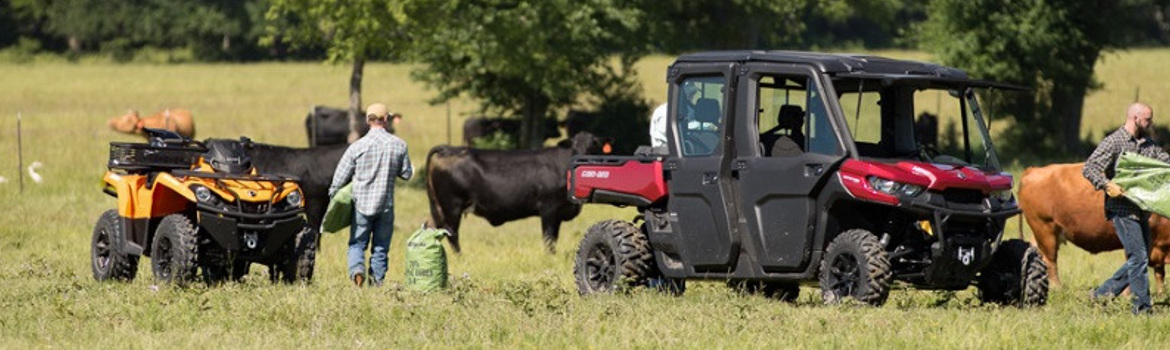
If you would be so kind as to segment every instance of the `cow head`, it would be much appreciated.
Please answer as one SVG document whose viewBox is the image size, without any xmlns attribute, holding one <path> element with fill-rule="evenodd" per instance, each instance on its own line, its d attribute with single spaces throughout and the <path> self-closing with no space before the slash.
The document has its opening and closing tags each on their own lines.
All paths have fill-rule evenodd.
<svg viewBox="0 0 1170 350">
<path fill-rule="evenodd" d="M 130 134 L 139 133 L 140 131 L 140 122 L 141 120 L 137 111 L 129 110 L 127 114 L 109 119 L 108 125 L 111 129 L 116 131 Z"/>
<path fill-rule="evenodd" d="M 573 154 L 606 154 L 610 153 L 612 140 L 608 138 L 600 138 L 588 132 L 582 131 L 573 136 L 572 140 L 569 146 L 573 150 Z"/>
</svg>

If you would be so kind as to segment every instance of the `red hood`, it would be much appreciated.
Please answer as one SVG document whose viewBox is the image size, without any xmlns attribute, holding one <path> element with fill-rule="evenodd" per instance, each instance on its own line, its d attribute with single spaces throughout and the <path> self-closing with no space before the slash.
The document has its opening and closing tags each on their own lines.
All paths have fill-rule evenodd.
<svg viewBox="0 0 1170 350">
<path fill-rule="evenodd" d="M 940 191 L 952 188 L 975 189 L 986 193 L 997 190 L 1011 190 L 1013 181 L 1012 176 L 1005 172 L 995 173 L 985 172 L 973 167 L 910 161 L 901 161 L 894 163 L 887 163 L 849 159 L 842 164 L 841 172 L 862 178 L 872 175 L 898 182 L 924 186 L 931 190 Z"/>
</svg>

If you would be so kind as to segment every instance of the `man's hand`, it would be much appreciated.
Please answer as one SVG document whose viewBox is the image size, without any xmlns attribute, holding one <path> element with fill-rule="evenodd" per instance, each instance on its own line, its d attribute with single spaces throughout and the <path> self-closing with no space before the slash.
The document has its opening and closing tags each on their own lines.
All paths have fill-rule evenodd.
<svg viewBox="0 0 1170 350">
<path fill-rule="evenodd" d="M 1110 197 L 1115 198 L 1123 195 L 1125 191 L 1118 185 L 1111 181 L 1106 184 L 1105 189 L 1106 194 Z"/>
</svg>

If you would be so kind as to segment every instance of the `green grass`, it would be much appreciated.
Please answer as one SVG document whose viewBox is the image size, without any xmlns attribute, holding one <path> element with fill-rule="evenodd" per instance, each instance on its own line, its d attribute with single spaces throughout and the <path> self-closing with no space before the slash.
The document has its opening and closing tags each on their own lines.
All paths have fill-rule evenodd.
<svg viewBox="0 0 1170 350">
<path fill-rule="evenodd" d="M 309 64 L 191 65 L 133 65 L 41 63 L 0 67 L 0 175 L 8 179 L 0 190 L 0 348 L 167 348 L 453 348 L 856 348 L 1155 348 L 1170 343 L 1168 297 L 1155 296 L 1158 317 L 1133 318 L 1126 300 L 1091 306 L 1085 295 L 1089 289 L 1112 272 L 1123 260 L 1121 252 L 1092 255 L 1069 245 L 1062 250 L 1064 288 L 1052 291 L 1049 306 L 1031 311 L 980 305 L 972 290 L 947 293 L 896 288 L 884 308 L 821 305 L 816 288 L 806 287 L 795 305 L 735 295 L 718 282 L 692 282 L 687 294 L 679 298 L 642 291 L 629 296 L 577 297 L 571 276 L 573 252 L 586 227 L 602 219 L 633 217 L 633 210 L 588 205 L 580 217 L 563 225 L 556 255 L 543 253 L 538 220 L 528 219 L 493 228 L 478 217 L 466 217 L 463 232 L 464 255 L 451 257 L 452 289 L 422 296 L 394 288 L 356 289 L 344 281 L 345 236 L 325 235 L 318 258 L 317 278 L 311 286 L 269 285 L 263 268 L 255 267 L 244 283 L 212 287 L 175 288 L 153 283 L 147 258 L 140 263 L 139 278 L 132 283 L 96 283 L 89 269 L 89 235 L 98 216 L 116 204 L 98 188 L 110 142 L 135 139 L 107 130 L 105 120 L 134 107 L 148 114 L 168 106 L 193 109 L 199 138 L 248 136 L 260 142 L 304 146 L 303 117 L 312 104 L 346 105 L 348 67 Z M 428 106 L 432 93 L 407 78 L 408 66 L 374 64 L 366 67 L 365 104 L 380 100 L 406 115 L 399 133 L 410 143 L 412 159 L 420 167 L 427 149 L 447 141 L 447 105 Z M 1105 87 L 1086 101 L 1086 128 L 1117 125 L 1137 83 L 1156 111 L 1164 104 L 1166 73 L 1148 72 L 1149 67 L 1170 57 L 1170 50 L 1132 51 L 1107 58 L 1100 71 Z M 425 193 L 417 186 L 400 186 L 396 196 L 397 219 L 389 279 L 393 286 L 403 280 L 403 241 L 428 215 Z M 648 100 L 664 101 L 666 57 L 651 57 L 638 64 Z M 24 164 L 41 161 L 45 182 L 18 188 L 15 118 L 22 114 Z M 452 139 L 460 139 L 459 126 L 475 107 L 468 100 L 451 103 Z M 889 55 L 930 59 L 919 53 L 884 52 Z M 1010 221 L 1006 236 L 1016 237 L 1017 220 Z"/>
</svg>

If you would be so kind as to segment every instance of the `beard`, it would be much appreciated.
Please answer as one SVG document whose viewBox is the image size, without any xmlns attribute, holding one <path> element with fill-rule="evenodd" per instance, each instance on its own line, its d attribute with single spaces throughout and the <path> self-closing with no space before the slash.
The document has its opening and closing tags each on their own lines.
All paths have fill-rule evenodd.
<svg viewBox="0 0 1170 350">
<path fill-rule="evenodd" d="M 1140 127 L 1140 126 L 1136 128 L 1136 134 L 1135 136 L 1139 138 L 1146 138 L 1151 137 L 1154 133 L 1152 122 L 1149 127 Z"/>
</svg>

